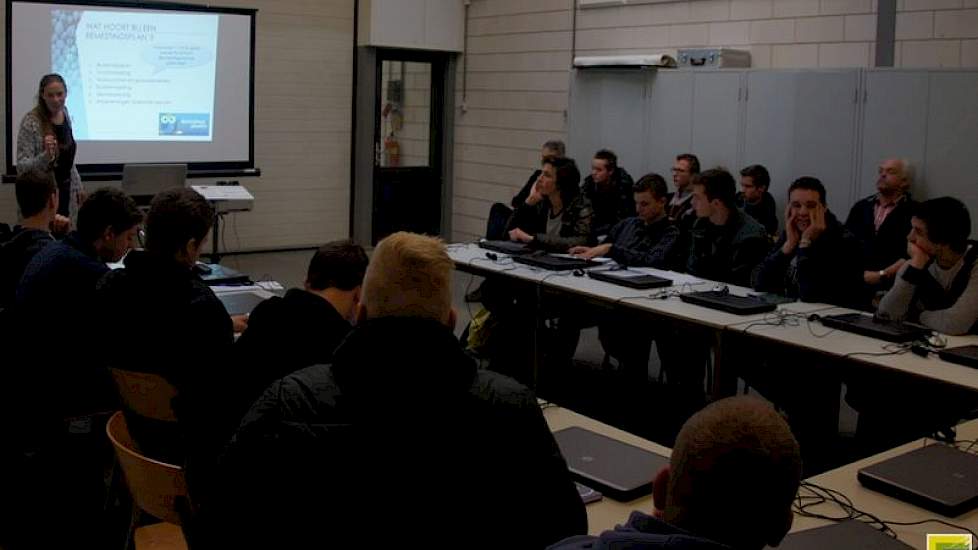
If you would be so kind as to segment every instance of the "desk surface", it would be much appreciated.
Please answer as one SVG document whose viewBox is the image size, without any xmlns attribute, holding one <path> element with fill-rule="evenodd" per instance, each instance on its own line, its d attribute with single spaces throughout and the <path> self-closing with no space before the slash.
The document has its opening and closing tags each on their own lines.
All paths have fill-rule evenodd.
<svg viewBox="0 0 978 550">
<path fill-rule="evenodd" d="M 857 480 L 856 473 L 861 468 L 919 447 L 926 443 L 922 439 L 816 476 L 806 480 L 822 487 L 838 491 L 850 498 L 857 509 L 870 513 L 884 520 L 899 522 L 912 522 L 936 518 L 974 530 L 978 530 L 978 509 L 956 518 L 947 518 L 862 487 Z M 666 456 L 672 454 L 670 449 L 558 406 L 548 406 L 543 413 L 552 431 L 572 426 L 579 426 Z M 589 533 L 595 536 L 625 522 L 633 509 L 650 514 L 653 507 L 651 495 L 624 504 L 608 498 L 587 505 Z M 926 533 L 951 533 L 963 531 L 935 523 L 927 523 L 921 525 L 892 527 L 902 541 L 916 548 L 926 549 Z M 832 523 L 826 520 L 803 517 L 795 514 L 792 533 Z M 978 420 L 964 423 L 958 426 L 958 440 L 978 440 Z M 810 508 L 811 512 L 832 516 L 842 515 L 840 509 L 832 504 L 821 504 Z"/>
<path fill-rule="evenodd" d="M 573 426 L 579 426 L 590 430 L 665 456 L 671 456 L 670 449 L 569 410 L 555 405 L 545 407 L 543 412 L 551 430 L 554 431 Z M 632 511 L 636 510 L 651 513 L 653 507 L 651 494 L 627 503 L 619 502 L 606 497 L 599 501 L 587 505 L 589 533 L 595 536 L 625 522 Z M 650 476 L 654 476 L 657 472 L 650 472 Z"/>
<path fill-rule="evenodd" d="M 958 365 L 941 360 L 936 354 L 923 357 L 908 352 L 887 355 L 884 346 L 891 350 L 889 343 L 873 338 L 840 330 L 827 328 L 816 321 L 809 321 L 805 318 L 798 318 L 791 324 L 776 326 L 750 321 L 728 328 L 780 343 L 821 353 L 903 372 L 972 389 L 978 389 L 978 369 Z M 978 344 L 978 336 L 947 336 L 947 347 Z M 842 308 L 832 308 L 820 311 L 821 316 L 855 311 Z"/>
<path fill-rule="evenodd" d="M 450 244 L 448 252 L 459 269 L 480 274 L 501 274 L 523 280 L 537 282 L 549 289 L 575 294 L 613 304 L 687 321 L 714 329 L 723 329 L 732 325 L 762 321 L 767 314 L 739 315 L 686 303 L 674 295 L 665 299 L 651 298 L 664 290 L 676 293 L 709 290 L 723 283 L 701 279 L 682 273 L 645 268 L 628 268 L 632 270 L 643 272 L 673 280 L 674 286 L 663 289 L 639 290 L 582 276 L 575 276 L 569 271 L 560 272 L 543 270 L 516 263 L 506 254 L 497 254 L 499 260 L 493 261 L 486 257 L 486 251 L 473 244 Z M 807 313 L 833 307 L 825 304 L 809 304 L 797 302 L 777 306 L 780 311 Z M 753 292 L 752 289 L 725 284 L 733 294 L 744 295 Z M 603 266 L 591 269 L 605 269 Z"/>
<path fill-rule="evenodd" d="M 871 513 L 883 520 L 899 522 L 912 522 L 935 518 L 966 527 L 974 531 L 978 531 L 978 509 L 955 518 L 948 518 L 862 487 L 857 480 L 857 471 L 862 468 L 921 446 L 927 441 L 922 439 L 830 471 L 806 480 L 820 486 L 838 491 L 851 499 L 855 508 Z M 926 549 L 926 533 L 957 533 L 963 531 L 937 523 L 927 523 L 920 525 L 891 527 L 902 541 L 916 548 Z M 958 426 L 958 440 L 973 440 L 978 438 L 978 420 L 964 423 Z M 792 532 L 832 523 L 825 520 L 801 517 L 796 514 Z M 811 508 L 811 512 L 834 516 L 840 515 L 839 508 L 832 504 L 821 504 Z"/>
</svg>

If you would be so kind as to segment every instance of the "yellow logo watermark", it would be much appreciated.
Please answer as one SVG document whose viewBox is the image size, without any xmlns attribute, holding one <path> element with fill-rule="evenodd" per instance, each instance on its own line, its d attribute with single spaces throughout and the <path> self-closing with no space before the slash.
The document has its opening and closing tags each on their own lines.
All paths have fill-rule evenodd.
<svg viewBox="0 0 978 550">
<path fill-rule="evenodd" d="M 973 550 L 973 542 L 971 534 L 927 534 L 927 550 Z"/>
</svg>

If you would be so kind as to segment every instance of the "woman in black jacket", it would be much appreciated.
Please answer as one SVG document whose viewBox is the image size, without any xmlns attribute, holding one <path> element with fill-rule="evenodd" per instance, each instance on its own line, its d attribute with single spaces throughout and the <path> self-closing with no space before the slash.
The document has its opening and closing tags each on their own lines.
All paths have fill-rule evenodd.
<svg viewBox="0 0 978 550">
<path fill-rule="evenodd" d="M 509 238 L 514 241 L 523 242 L 542 249 L 555 252 L 565 252 L 572 247 L 591 244 L 591 227 L 593 211 L 589 200 L 580 193 L 580 173 L 574 161 L 564 157 L 549 157 L 544 160 L 541 172 L 529 195 L 513 214 L 508 227 Z"/>
</svg>

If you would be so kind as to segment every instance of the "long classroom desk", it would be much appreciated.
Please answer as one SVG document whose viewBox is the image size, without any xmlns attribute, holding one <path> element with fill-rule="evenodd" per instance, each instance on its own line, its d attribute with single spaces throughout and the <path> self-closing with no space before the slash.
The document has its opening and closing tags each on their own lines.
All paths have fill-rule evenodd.
<svg viewBox="0 0 978 550">
<path fill-rule="evenodd" d="M 908 523 L 936 518 L 978 532 L 978 509 L 954 518 L 949 518 L 862 487 L 856 478 L 859 469 L 933 442 L 929 440 L 920 439 L 915 441 L 813 477 L 805 481 L 840 492 L 850 499 L 856 509 L 870 513 L 885 521 Z M 915 548 L 926 549 L 926 533 L 963 533 L 964 531 L 938 523 L 925 523 L 907 526 L 891 525 L 900 540 Z M 975 440 L 978 436 L 978 419 L 957 425 L 957 440 Z M 800 516 L 796 513 L 792 532 L 820 526 L 832 523 L 826 520 Z M 841 515 L 838 507 L 830 503 L 813 505 L 811 512 L 835 517 Z M 807 494 L 802 488 L 802 495 Z"/>
<path fill-rule="evenodd" d="M 531 286 L 536 289 L 536 301 L 534 314 L 538 317 L 537 326 L 541 326 L 542 304 L 545 294 L 555 294 L 562 298 L 571 296 L 608 307 L 625 309 L 663 319 L 705 329 L 710 333 L 714 350 L 712 393 L 716 396 L 731 394 L 730 388 L 719 385 L 728 378 L 721 376 L 725 331 L 730 327 L 747 323 L 762 322 L 769 314 L 739 315 L 686 303 L 680 300 L 678 293 L 712 289 L 722 285 L 728 288 L 731 294 L 744 295 L 752 293 L 752 289 L 701 279 L 685 274 L 648 268 L 628 268 L 674 280 L 673 286 L 661 289 L 638 290 L 581 276 L 575 276 L 568 271 L 560 272 L 543 270 L 517 263 L 505 254 L 495 253 L 496 261 L 487 257 L 487 251 L 472 243 L 457 243 L 448 246 L 449 255 L 460 271 L 486 277 L 499 276 Z M 795 302 L 776 306 L 779 312 L 805 314 L 823 310 L 833 306 Z M 604 269 L 600 266 L 591 269 Z"/>
<path fill-rule="evenodd" d="M 862 487 L 857 480 L 856 474 L 859 469 L 921 446 L 930 440 L 921 439 L 804 480 L 819 486 L 837 491 L 850 498 L 855 508 L 884 520 L 899 522 L 914 522 L 935 518 L 978 531 L 978 509 L 956 518 L 947 518 Z M 579 426 L 665 456 L 671 456 L 670 449 L 556 405 L 546 404 L 543 413 L 552 431 L 572 426 Z M 654 506 L 650 495 L 625 503 L 606 498 L 587 505 L 589 534 L 596 535 L 626 522 L 632 510 L 650 514 Z M 916 548 L 926 549 L 926 533 L 955 533 L 964 531 L 936 523 L 910 526 L 890 526 L 902 541 Z M 804 516 L 795 511 L 792 533 L 830 524 L 831 521 Z M 960 424 L 957 428 L 959 440 L 978 440 L 978 419 Z M 810 512 L 834 517 L 843 515 L 832 502 L 809 507 Z M 801 494 L 809 494 L 803 488 Z"/>
<path fill-rule="evenodd" d="M 943 361 L 934 352 L 924 358 L 906 350 L 899 353 L 889 353 L 896 350 L 895 345 L 878 339 L 849 332 L 825 327 L 817 321 L 801 316 L 787 323 L 779 323 L 779 319 L 770 316 L 767 320 L 755 321 L 748 320 L 739 324 L 728 326 L 727 330 L 746 335 L 764 342 L 776 343 L 817 353 L 830 358 L 852 361 L 974 390 L 978 390 L 978 369 Z M 978 335 L 944 336 L 947 347 L 953 347 L 978 344 Z M 856 312 L 843 307 L 819 310 L 818 315 L 829 315 Z"/>
</svg>

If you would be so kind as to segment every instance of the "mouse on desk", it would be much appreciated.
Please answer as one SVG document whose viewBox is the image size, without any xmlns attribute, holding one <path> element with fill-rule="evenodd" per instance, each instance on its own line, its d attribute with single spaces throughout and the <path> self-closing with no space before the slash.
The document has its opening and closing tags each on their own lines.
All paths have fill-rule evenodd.
<svg viewBox="0 0 978 550">
<path fill-rule="evenodd" d="M 490 252 L 486 252 L 485 255 L 488 259 L 494 261 L 494 262 L 498 260 L 498 255 L 494 253 Z"/>
<path fill-rule="evenodd" d="M 572 274 L 577 277 L 583 277 L 585 273 L 583 269 L 581 268 L 577 268 L 572 271 Z"/>
</svg>

